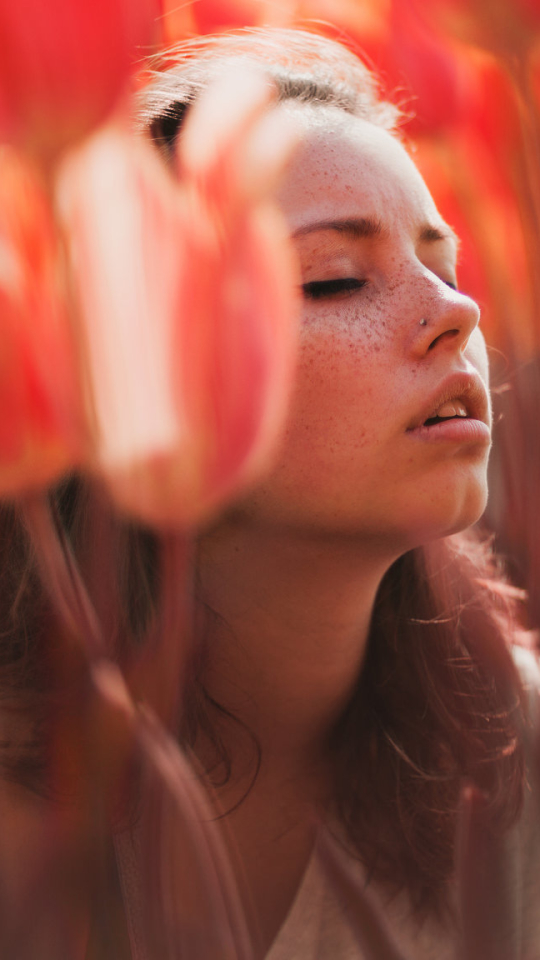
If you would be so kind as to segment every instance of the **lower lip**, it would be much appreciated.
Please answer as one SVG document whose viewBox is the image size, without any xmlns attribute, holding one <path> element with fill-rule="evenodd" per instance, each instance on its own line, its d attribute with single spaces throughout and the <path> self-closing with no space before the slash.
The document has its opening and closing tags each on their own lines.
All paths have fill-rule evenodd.
<svg viewBox="0 0 540 960">
<path fill-rule="evenodd" d="M 454 443 L 459 444 L 479 444 L 488 445 L 491 441 L 491 430 L 484 422 L 474 419 L 464 418 L 462 419 L 452 419 L 428 426 L 423 425 L 408 431 L 410 435 L 422 441 Z"/>
</svg>

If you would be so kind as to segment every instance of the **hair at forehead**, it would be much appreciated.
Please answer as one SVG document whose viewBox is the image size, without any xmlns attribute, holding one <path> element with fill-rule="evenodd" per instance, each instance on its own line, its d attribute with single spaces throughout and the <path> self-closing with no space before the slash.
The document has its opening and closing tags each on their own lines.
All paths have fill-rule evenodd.
<svg viewBox="0 0 540 960">
<path fill-rule="evenodd" d="M 230 62 L 262 65 L 275 84 L 279 101 L 291 100 L 316 105 L 332 106 L 392 131 L 400 114 L 396 106 L 380 98 L 378 86 L 374 76 L 358 57 L 342 44 L 321 35 L 301 30 L 274 28 L 258 28 L 196 38 L 174 46 L 153 61 L 153 80 L 142 93 L 139 103 L 138 122 L 141 127 L 148 129 L 156 142 L 170 149 L 190 107 L 210 81 Z"/>
</svg>

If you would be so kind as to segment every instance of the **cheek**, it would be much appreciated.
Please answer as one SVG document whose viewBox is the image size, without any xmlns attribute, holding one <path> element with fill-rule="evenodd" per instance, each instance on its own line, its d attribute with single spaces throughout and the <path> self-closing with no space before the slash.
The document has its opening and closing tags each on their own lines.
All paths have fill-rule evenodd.
<svg viewBox="0 0 540 960">
<path fill-rule="evenodd" d="M 342 328 L 322 335 L 311 328 L 304 336 L 286 436 L 287 455 L 298 461 L 303 458 L 304 463 L 318 461 L 321 467 L 325 463 L 329 469 L 338 460 L 351 455 L 370 444 L 374 432 L 375 412 L 383 401 L 382 380 L 378 366 L 379 349 L 372 338 L 363 339 Z"/>
</svg>

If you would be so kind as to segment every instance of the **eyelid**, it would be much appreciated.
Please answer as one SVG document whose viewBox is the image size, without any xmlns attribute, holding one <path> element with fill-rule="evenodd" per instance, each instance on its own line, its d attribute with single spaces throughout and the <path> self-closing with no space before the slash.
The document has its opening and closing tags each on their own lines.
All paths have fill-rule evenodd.
<svg viewBox="0 0 540 960">
<path fill-rule="evenodd" d="M 303 284 L 302 289 L 303 295 L 308 299 L 322 299 L 326 298 L 350 295 L 366 286 L 367 281 L 363 279 L 359 279 L 355 277 L 338 277 L 336 278 L 319 281 L 311 281 Z"/>
</svg>

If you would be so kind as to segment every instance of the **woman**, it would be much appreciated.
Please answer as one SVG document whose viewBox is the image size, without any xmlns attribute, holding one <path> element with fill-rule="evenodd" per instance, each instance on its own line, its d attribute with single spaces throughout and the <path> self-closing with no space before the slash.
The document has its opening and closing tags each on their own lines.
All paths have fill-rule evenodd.
<svg viewBox="0 0 540 960">
<path fill-rule="evenodd" d="M 183 733 L 219 799 L 240 887 L 249 892 L 247 911 L 255 957 L 341 960 L 366 956 L 359 925 L 313 855 L 318 822 L 330 825 L 325 857 L 363 884 L 387 919 L 388 934 L 405 958 L 463 956 L 456 909 L 455 846 L 460 790 L 468 783 L 482 792 L 484 816 L 501 868 L 495 894 L 508 882 L 492 916 L 493 956 L 532 958 L 540 953 L 540 930 L 530 902 L 539 838 L 530 789 L 523 800 L 526 715 L 520 683 L 508 651 L 515 634 L 510 606 L 486 549 L 471 534 L 456 536 L 480 518 L 486 502 L 486 472 L 491 436 L 487 357 L 476 304 L 457 290 L 457 244 L 395 130 L 396 109 L 378 100 L 374 81 L 363 65 L 340 45 L 303 32 L 263 31 L 205 41 L 179 51 L 146 93 L 142 120 L 167 159 L 192 100 L 230 59 L 261 62 L 276 85 L 281 105 L 301 131 L 301 142 L 282 182 L 278 200 L 291 229 L 302 272 L 303 322 L 299 368 L 285 435 L 270 473 L 200 536 L 197 560 L 197 627 L 202 655 L 189 690 Z M 115 844 L 135 957 L 148 956 L 137 932 L 137 884 L 128 879 L 131 837 L 124 832 Z M 523 651 L 518 660 L 536 683 L 535 660 Z M 153 591 L 147 562 L 141 580 Z"/>
</svg>

